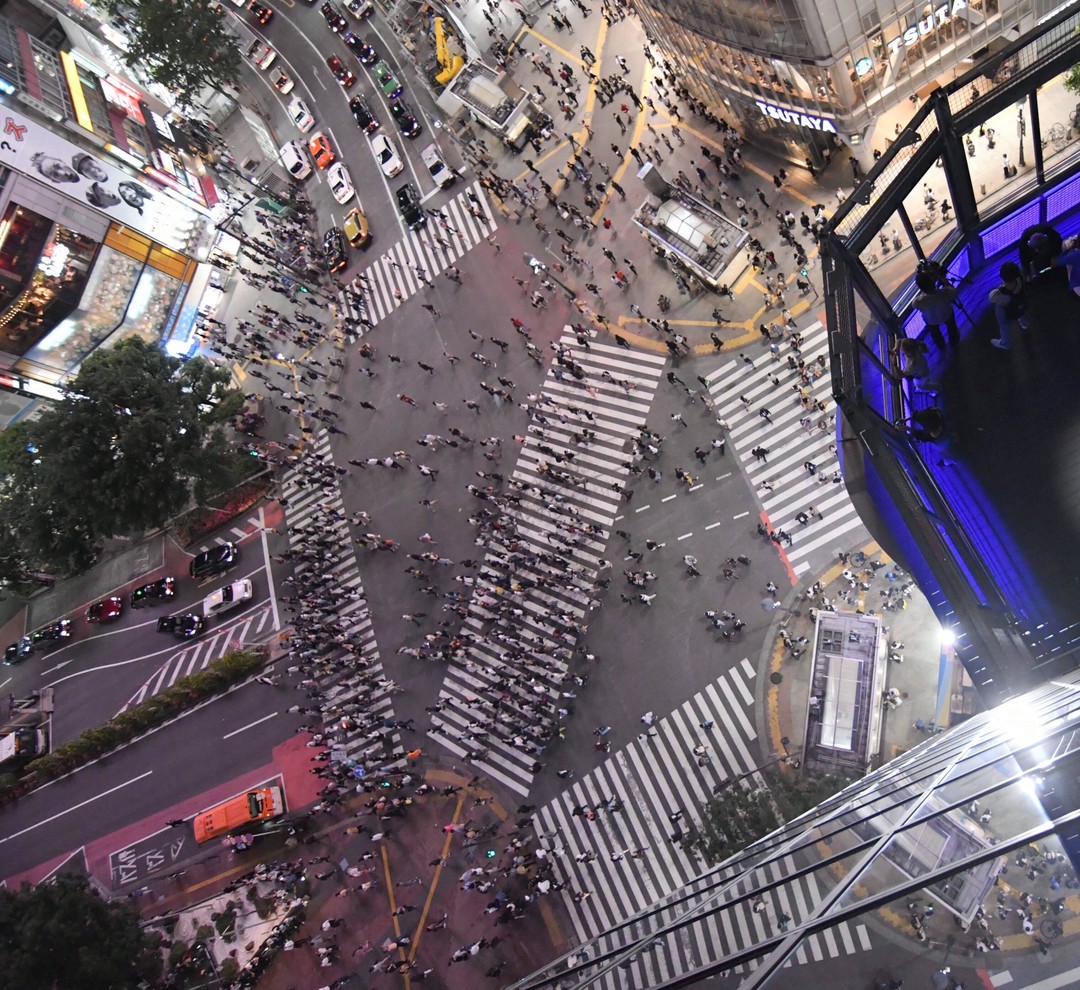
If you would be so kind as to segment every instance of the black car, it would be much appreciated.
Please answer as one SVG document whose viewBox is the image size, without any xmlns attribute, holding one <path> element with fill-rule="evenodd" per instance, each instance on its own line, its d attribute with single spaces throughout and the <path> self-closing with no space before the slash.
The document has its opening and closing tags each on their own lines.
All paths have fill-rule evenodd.
<svg viewBox="0 0 1080 990">
<path fill-rule="evenodd" d="M 331 273 L 338 272 L 346 266 L 348 259 L 348 253 L 344 233 L 339 227 L 331 227 L 325 232 L 323 244 L 323 256 L 327 270 Z"/>
<path fill-rule="evenodd" d="M 166 577 L 137 588 L 131 595 L 131 608 L 138 608 L 158 604 L 174 597 L 176 593 L 175 579 L 171 577 Z"/>
<path fill-rule="evenodd" d="M 194 557 L 189 566 L 189 573 L 192 578 L 199 579 L 217 575 L 231 568 L 238 561 L 239 551 L 235 544 L 228 542 L 207 550 Z"/>
<path fill-rule="evenodd" d="M 200 634 L 206 628 L 206 621 L 203 616 L 193 613 L 172 615 L 159 618 L 156 630 L 160 633 L 170 633 L 179 639 L 190 639 Z"/>
<path fill-rule="evenodd" d="M 410 105 L 402 100 L 390 103 L 390 111 L 403 135 L 410 138 L 417 136 L 421 131 L 421 125 Z"/>
<path fill-rule="evenodd" d="M 348 101 L 350 109 L 358 126 L 368 133 L 372 133 L 380 127 L 380 123 L 363 97 L 355 96 Z"/>
<path fill-rule="evenodd" d="M 248 7 L 249 12 L 253 14 L 260 25 L 266 25 L 271 19 L 273 15 L 272 9 L 256 0 L 252 0 Z"/>
<path fill-rule="evenodd" d="M 427 217 L 422 208 L 420 197 L 413 183 L 407 183 L 397 189 L 395 196 L 398 209 L 401 216 L 405 221 L 410 230 L 415 230 L 427 224 Z"/>
<path fill-rule="evenodd" d="M 358 59 L 362 64 L 367 65 L 371 64 L 378 60 L 378 56 L 375 49 L 361 40 L 358 36 L 351 32 L 346 32 L 342 35 L 342 39 L 346 46 Z"/>
<path fill-rule="evenodd" d="M 30 636 L 23 636 L 17 641 L 6 648 L 3 658 L 4 665 L 14 665 L 20 663 L 29 657 L 35 651 Z"/>
<path fill-rule="evenodd" d="M 72 622 L 67 619 L 61 619 L 34 632 L 30 636 L 32 647 L 35 651 L 46 650 L 53 648 L 71 637 Z"/>
<path fill-rule="evenodd" d="M 329 27 L 336 33 L 340 33 L 346 29 L 349 24 L 343 14 L 328 0 L 321 5 L 321 12 Z"/>
</svg>

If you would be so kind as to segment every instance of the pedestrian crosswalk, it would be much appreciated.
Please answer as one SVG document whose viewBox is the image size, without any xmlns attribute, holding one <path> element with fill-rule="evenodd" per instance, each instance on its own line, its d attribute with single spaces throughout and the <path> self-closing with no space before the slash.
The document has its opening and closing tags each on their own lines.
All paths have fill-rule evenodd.
<svg viewBox="0 0 1080 990">
<path fill-rule="evenodd" d="M 169 657 L 122 707 L 117 714 L 150 698 L 174 684 L 179 678 L 196 673 L 229 652 L 260 641 L 275 631 L 273 607 L 269 601 L 264 601 L 227 624 L 213 627 L 196 641 Z"/>
<path fill-rule="evenodd" d="M 320 659 L 331 662 L 348 657 L 348 662 L 338 664 L 335 671 L 318 677 L 323 695 L 320 706 L 332 709 L 357 701 L 364 716 L 393 720 L 391 693 L 374 683 L 383 674 L 383 669 L 339 485 L 306 483 L 294 468 L 283 477 L 282 495 L 290 545 L 294 549 L 303 541 L 299 529 L 316 522 L 322 535 L 334 541 L 336 549 L 326 555 L 318 564 L 318 574 L 332 578 L 334 608 L 325 618 L 326 631 L 342 635 L 356 646 L 362 668 L 354 657 L 339 649 L 336 654 L 320 653 Z M 332 760 L 343 762 L 352 760 L 362 764 L 375 747 L 371 736 L 362 732 L 344 733 L 332 724 L 339 720 L 330 715 L 327 725 Z M 326 464 L 334 463 L 329 431 L 323 430 L 315 438 L 309 455 Z M 294 570 L 299 579 L 312 564 L 299 563 Z M 393 733 L 396 746 L 399 734 Z"/>
<path fill-rule="evenodd" d="M 432 282 L 453 263 L 496 230 L 497 222 L 483 187 L 477 180 L 438 208 L 428 208 L 429 220 L 425 226 L 408 234 L 384 252 L 363 271 L 355 285 L 363 290 L 366 318 L 375 325 L 425 286 L 425 282 L 417 273 L 418 268 L 422 270 L 427 281 Z"/>
<path fill-rule="evenodd" d="M 196 553 L 203 552 L 217 545 L 221 545 L 227 542 L 239 542 L 264 528 L 263 522 L 257 514 L 248 517 L 243 521 L 243 525 L 234 525 L 230 527 L 227 533 L 219 532 L 208 542 L 204 542 L 195 549 Z"/>
<path fill-rule="evenodd" d="M 835 558 L 835 551 L 861 541 L 867 533 L 840 478 L 836 446 L 835 421 L 828 364 L 827 331 L 819 321 L 801 331 L 801 356 L 811 376 L 809 384 L 799 389 L 799 373 L 788 364 L 788 355 L 798 360 L 788 343 L 781 344 L 777 355 L 768 350 L 748 362 L 739 355 L 705 378 L 719 416 L 730 424 L 729 440 L 756 486 L 771 530 L 787 532 L 792 542 L 783 549 L 795 575 L 818 570 Z M 753 455 L 755 449 L 764 449 L 763 460 Z"/>
<path fill-rule="evenodd" d="M 710 886 L 705 865 L 682 850 L 670 837 L 700 821 L 702 809 L 717 789 L 760 780 L 755 769 L 762 764 L 753 717 L 755 667 L 746 658 L 631 742 L 536 813 L 534 822 L 560 882 L 579 946 L 598 937 L 600 951 L 625 944 L 629 935 L 601 933 L 687 886 L 701 896 Z M 704 913 L 701 919 L 654 942 L 627 967 L 605 977 L 606 987 L 649 986 L 734 952 L 772 930 L 783 913 L 795 924 L 807 917 L 824 892 L 811 874 L 789 881 L 766 896 L 764 910 L 755 912 L 750 900 Z M 863 925 L 846 923 L 808 939 L 795 957 L 796 961 L 816 960 L 870 949 L 869 937 Z M 679 905 L 674 901 L 634 933 L 636 938 L 685 912 L 693 902 Z M 798 875 L 793 863 L 784 860 L 766 868 L 770 881 Z M 704 745 L 704 761 L 694 750 Z"/>
<path fill-rule="evenodd" d="M 543 748 L 541 721 L 556 719 L 568 659 L 576 643 L 577 625 L 588 618 L 590 595 L 627 476 L 628 442 L 644 426 L 667 358 L 655 354 L 632 352 L 593 340 L 587 350 L 567 331 L 559 341 L 580 367 L 580 378 L 556 362 L 549 369 L 512 477 L 523 485 L 516 493 L 521 499 L 503 510 L 516 523 L 517 539 L 489 544 L 476 581 L 463 631 L 476 636 L 476 643 L 446 673 L 431 739 L 517 793 L 527 795 Z M 508 674 L 526 672 L 530 690 L 508 681 Z M 491 607 L 513 598 L 514 612 L 495 613 Z M 574 526 L 577 542 L 567 542 L 566 524 Z M 498 720 L 493 715 L 492 702 L 501 698 Z M 524 650 L 525 659 L 514 662 L 510 654 Z"/>
</svg>

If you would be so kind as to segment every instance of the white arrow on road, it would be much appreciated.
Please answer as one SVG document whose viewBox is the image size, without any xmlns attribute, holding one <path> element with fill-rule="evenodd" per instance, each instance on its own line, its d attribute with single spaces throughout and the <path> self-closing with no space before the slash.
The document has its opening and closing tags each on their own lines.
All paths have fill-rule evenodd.
<svg viewBox="0 0 1080 990">
<path fill-rule="evenodd" d="M 60 670 L 64 667 L 72 662 L 72 660 L 66 660 L 59 663 L 53 667 L 46 670 L 42 671 L 42 676 L 44 676 Z"/>
</svg>

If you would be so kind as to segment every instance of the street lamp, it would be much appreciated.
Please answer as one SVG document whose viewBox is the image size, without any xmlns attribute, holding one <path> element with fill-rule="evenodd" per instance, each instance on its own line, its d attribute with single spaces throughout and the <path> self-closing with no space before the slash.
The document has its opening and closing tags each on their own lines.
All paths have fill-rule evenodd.
<svg viewBox="0 0 1080 990">
<path fill-rule="evenodd" d="M 1024 115 L 1024 107 L 1021 105 L 1017 107 L 1017 132 L 1019 148 L 1018 159 L 1019 167 L 1025 167 L 1024 140 L 1026 133 L 1026 123 Z"/>
<path fill-rule="evenodd" d="M 785 750 L 785 753 L 757 767 L 751 769 L 735 777 L 723 780 L 713 789 L 713 794 L 716 795 L 744 779 L 758 773 L 771 766 L 781 763 L 787 764 L 794 768 L 801 766 L 799 759 L 792 759 Z M 788 737 L 782 737 L 781 744 L 785 749 L 789 741 Z"/>
</svg>

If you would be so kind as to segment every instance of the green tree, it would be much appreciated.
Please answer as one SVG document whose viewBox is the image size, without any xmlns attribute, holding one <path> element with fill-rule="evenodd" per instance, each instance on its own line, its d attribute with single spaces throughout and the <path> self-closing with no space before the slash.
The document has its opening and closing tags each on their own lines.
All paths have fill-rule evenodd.
<svg viewBox="0 0 1080 990">
<path fill-rule="evenodd" d="M 1064 85 L 1067 90 L 1075 94 L 1080 95 L 1080 62 L 1066 74 L 1064 81 Z"/>
<path fill-rule="evenodd" d="M 684 845 L 686 849 L 701 856 L 708 864 L 713 865 L 723 861 L 780 826 L 780 821 L 765 788 L 749 786 L 746 782 L 738 782 L 721 791 L 719 795 L 710 799 L 704 809 L 700 823 L 690 824 Z"/>
<path fill-rule="evenodd" d="M 753 787 L 746 781 L 739 781 L 721 791 L 706 804 L 700 824 L 691 824 L 687 832 L 686 849 L 698 854 L 712 866 L 721 862 L 777 829 L 783 822 L 793 820 L 823 802 L 848 784 L 850 779 L 836 774 L 798 776 L 780 771 L 774 767 L 762 771 L 765 787 Z"/>
<path fill-rule="evenodd" d="M 197 105 L 199 95 L 204 88 L 220 89 L 239 82 L 241 60 L 237 39 L 227 28 L 228 15 L 224 14 L 215 0 L 106 0 L 105 8 L 124 30 L 130 44 L 123 58 L 130 67 L 143 70 L 156 82 L 175 93 L 181 106 L 190 107 Z"/>
<path fill-rule="evenodd" d="M 0 436 L 0 577 L 23 582 L 38 569 L 67 573 L 83 571 L 93 562 L 102 539 L 135 534 L 163 524 L 195 500 L 203 501 L 234 482 L 249 459 L 241 459 L 229 444 L 222 425 L 241 405 L 244 397 L 230 386 L 228 372 L 199 359 L 182 362 L 134 336 L 112 348 L 98 350 L 86 360 L 62 401 L 34 420 L 18 423 Z"/>
<path fill-rule="evenodd" d="M 159 978 L 161 966 L 151 943 L 141 930 L 137 913 L 129 904 L 104 901 L 90 886 L 85 877 L 63 873 L 51 882 L 32 887 L 25 883 L 19 891 L 0 889 L 0 972 L 4 985 L 25 990 L 121 990 L 138 986 L 141 980 Z"/>
</svg>

